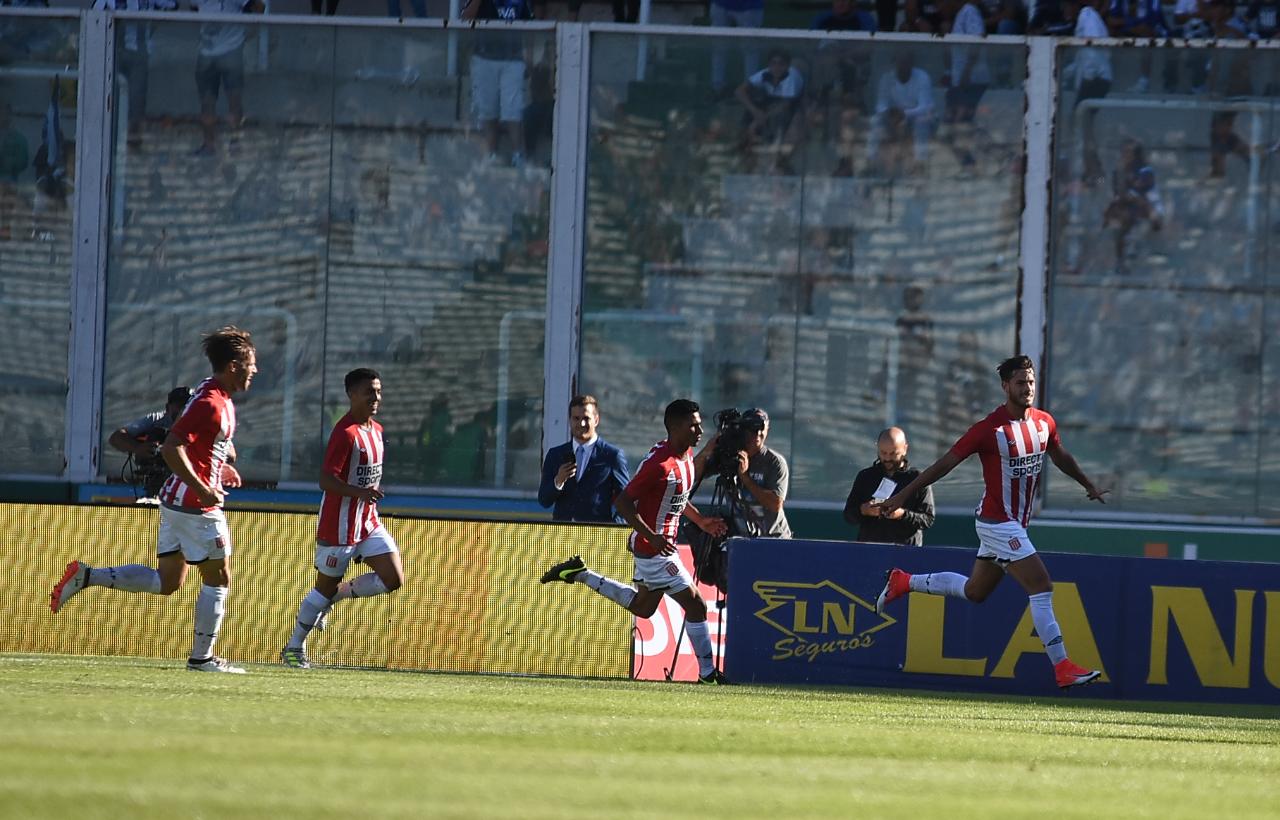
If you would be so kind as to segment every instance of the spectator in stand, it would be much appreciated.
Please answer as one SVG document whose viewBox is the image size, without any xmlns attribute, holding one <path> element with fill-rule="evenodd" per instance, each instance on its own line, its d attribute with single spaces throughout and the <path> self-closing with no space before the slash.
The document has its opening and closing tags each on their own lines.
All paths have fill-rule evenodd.
<svg viewBox="0 0 1280 820">
<path fill-rule="evenodd" d="M 882 145 L 891 148 L 893 156 L 885 165 L 889 174 L 894 175 L 900 170 L 914 172 L 922 169 L 928 155 L 928 144 L 936 128 L 937 120 L 933 98 L 932 81 L 925 71 L 915 66 L 913 52 L 904 49 L 897 57 L 894 69 L 883 74 L 878 85 L 876 107 L 869 134 L 868 163 L 872 166 L 880 165 L 880 149 Z M 911 161 L 904 161 L 908 139 L 911 143 Z"/>
<path fill-rule="evenodd" d="M 497 162 L 501 129 L 505 125 L 512 148 L 510 163 L 513 167 L 522 167 L 524 163 L 524 144 L 523 123 L 526 107 L 525 80 L 527 75 L 524 35 L 519 32 L 505 33 L 487 31 L 477 34 L 471 64 L 472 105 L 474 114 L 485 130 L 489 163 Z M 470 0 L 461 12 L 463 21 L 498 20 L 511 21 L 535 19 L 535 12 L 530 0 Z"/>
<path fill-rule="evenodd" d="M 1081 48 L 1069 68 L 1074 74 L 1077 107 L 1086 100 L 1104 98 L 1110 91 L 1113 77 L 1110 57 L 1106 49 L 1092 48 Z M 1109 32 L 1102 18 L 1094 6 L 1102 0 L 1067 0 L 1067 15 L 1075 21 L 1074 37 L 1089 39 L 1105 38 L 1109 36 Z M 1102 164 L 1097 152 L 1094 134 L 1094 121 L 1097 109 L 1089 109 L 1084 117 L 1082 126 L 1084 147 L 1084 181 L 1090 185 L 1096 184 L 1104 178 Z"/>
<path fill-rule="evenodd" d="M 1104 214 L 1103 228 L 1114 227 L 1116 231 L 1115 240 L 1116 266 L 1118 274 L 1127 272 L 1126 240 L 1129 232 L 1140 222 L 1147 221 L 1154 232 L 1161 229 L 1165 211 L 1158 188 L 1154 169 L 1147 163 L 1143 146 L 1138 140 L 1130 138 L 1121 147 L 1120 165 L 1114 176 L 1114 195 Z"/>
<path fill-rule="evenodd" d="M 228 120 L 233 132 L 241 128 L 244 122 L 242 95 L 244 83 L 243 48 L 246 36 L 246 27 L 242 25 L 217 22 L 207 22 L 200 25 L 200 41 L 195 73 L 196 85 L 200 99 L 203 142 L 196 152 L 197 156 L 213 156 L 216 146 L 217 102 L 220 90 L 225 91 L 228 107 Z M 264 6 L 261 0 L 195 0 L 199 14 L 222 14 L 263 13 Z"/>
<path fill-rule="evenodd" d="M 944 33 L 943 26 L 943 15 L 935 0 L 903 0 L 903 22 L 899 28 L 900 32 L 940 34 Z"/>
<path fill-rule="evenodd" d="M 812 65 L 813 81 L 820 107 L 825 110 L 834 90 L 839 98 L 847 99 L 859 93 L 866 84 L 865 77 L 869 76 L 866 50 L 846 41 L 825 40 L 819 41 Z M 869 13 L 857 9 L 855 0 L 832 0 L 832 8 L 819 14 L 811 21 L 810 29 L 814 31 L 876 31 L 876 21 Z"/>
<path fill-rule="evenodd" d="M 876 20 L 869 13 L 858 9 L 854 0 L 832 0 L 831 9 L 820 13 L 813 18 L 809 29 L 817 31 L 865 31 L 872 32 L 876 31 Z"/>
<path fill-rule="evenodd" d="M 1170 29 L 1166 23 L 1161 0 L 1110 0 L 1106 13 L 1106 20 L 1111 36 L 1119 38 L 1165 38 L 1170 36 Z M 1146 93 L 1150 88 L 1154 49 L 1141 49 L 1139 77 L 1131 89 L 1131 93 Z"/>
<path fill-rule="evenodd" d="M 764 14 L 764 0 L 711 0 L 709 8 L 710 25 L 718 27 L 759 28 L 763 26 Z M 711 79 L 714 92 L 718 95 L 724 94 L 728 84 L 726 77 L 727 48 L 720 39 L 713 42 L 711 73 Z M 739 41 L 743 57 L 743 76 L 748 77 L 756 72 L 759 61 L 758 51 L 748 45 L 746 41 Z"/>
<path fill-rule="evenodd" d="M 132 149 L 141 145 L 141 128 L 145 116 L 149 82 L 149 60 L 153 50 L 153 25 L 149 22 L 130 22 L 123 25 L 123 36 L 119 38 L 119 46 L 115 55 L 117 75 L 124 78 L 128 94 L 128 107 L 127 114 L 128 130 L 127 143 Z M 115 11 L 173 11 L 177 9 L 176 0 L 94 0 L 93 9 Z"/>
<path fill-rule="evenodd" d="M 971 167 L 976 163 L 973 154 L 973 124 L 979 103 L 991 82 L 991 73 L 983 48 L 973 45 L 957 45 L 951 47 L 949 54 L 950 70 L 944 80 L 947 90 L 945 96 L 944 121 L 951 126 L 951 146 L 962 166 Z M 972 0 L 943 0 L 942 9 L 951 34 L 982 37 L 986 35 L 986 25 L 979 9 Z"/>
<path fill-rule="evenodd" d="M 771 145 L 776 161 L 776 171 L 791 174 L 790 157 L 803 138 L 805 117 L 803 101 L 804 79 L 800 71 L 792 66 L 790 53 L 776 48 L 769 54 L 767 67 L 753 74 L 737 88 L 736 96 L 745 108 L 743 146 L 750 164 L 754 164 L 754 149 L 761 144 Z"/>
<path fill-rule="evenodd" d="M 989 33 L 1000 35 L 1023 35 L 1027 33 L 1028 23 L 1028 9 L 1022 0 L 989 0 L 987 4 L 987 29 Z"/>
</svg>

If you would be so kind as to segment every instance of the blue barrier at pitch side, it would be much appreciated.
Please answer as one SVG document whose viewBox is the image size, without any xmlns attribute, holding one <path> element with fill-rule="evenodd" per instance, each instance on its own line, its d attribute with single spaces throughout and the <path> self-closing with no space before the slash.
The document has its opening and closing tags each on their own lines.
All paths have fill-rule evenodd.
<svg viewBox="0 0 1280 820">
<path fill-rule="evenodd" d="M 1056 693 L 1051 667 L 1032 624 L 1025 592 L 1007 577 L 984 604 L 915 593 L 888 606 L 882 617 L 873 608 L 886 570 L 895 565 L 909 572 L 951 571 L 969 574 L 975 550 L 952 548 L 913 548 L 838 542 L 735 539 L 729 543 L 728 644 L 725 651 L 726 673 L 732 682 L 865 685 L 1039 695 Z M 1054 606 L 1072 660 L 1105 671 L 1101 682 L 1071 693 L 1111 698 L 1280 704 L 1280 565 L 1043 554 L 1055 585 Z"/>
</svg>

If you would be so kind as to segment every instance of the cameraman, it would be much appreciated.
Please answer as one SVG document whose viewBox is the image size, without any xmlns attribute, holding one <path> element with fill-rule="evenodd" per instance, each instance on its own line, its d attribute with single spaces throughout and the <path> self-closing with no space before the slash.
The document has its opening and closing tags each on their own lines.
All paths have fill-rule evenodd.
<svg viewBox="0 0 1280 820">
<path fill-rule="evenodd" d="M 160 449 L 170 429 L 181 414 L 192 394 L 190 387 L 178 386 L 169 392 L 164 410 L 149 413 L 112 433 L 107 441 L 110 446 L 130 456 L 133 465 L 134 483 L 143 482 L 147 497 L 156 495 L 169 472 L 160 455 Z"/>
<path fill-rule="evenodd" d="M 736 422 L 740 436 L 741 449 L 737 450 L 736 481 L 737 502 L 732 506 L 734 534 L 753 537 L 792 538 L 792 533 L 783 508 L 789 485 L 789 467 L 783 456 L 765 445 L 769 430 L 769 416 L 763 409 L 752 408 L 743 412 Z M 727 431 L 722 427 L 695 460 L 695 470 L 701 475 L 721 436 Z"/>
</svg>

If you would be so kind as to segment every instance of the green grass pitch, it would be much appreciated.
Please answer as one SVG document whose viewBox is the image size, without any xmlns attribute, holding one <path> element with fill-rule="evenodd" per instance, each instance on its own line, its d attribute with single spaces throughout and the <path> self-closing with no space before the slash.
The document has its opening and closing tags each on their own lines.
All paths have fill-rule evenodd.
<svg viewBox="0 0 1280 820">
<path fill-rule="evenodd" d="M 187 673 L 179 661 L 0 654 L 0 818 L 521 818 L 990 818 L 1275 818 L 1280 815 L 1280 710 L 1252 707 L 1102 703 L 1074 699 L 989 698 L 875 690 L 816 690 L 395 673 L 252 666 L 244 676 Z"/>
</svg>

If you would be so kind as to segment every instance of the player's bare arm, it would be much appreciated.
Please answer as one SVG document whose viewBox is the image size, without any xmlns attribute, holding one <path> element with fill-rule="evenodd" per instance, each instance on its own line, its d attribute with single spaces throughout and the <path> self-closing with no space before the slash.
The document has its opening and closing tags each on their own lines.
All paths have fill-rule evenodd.
<svg viewBox="0 0 1280 820">
<path fill-rule="evenodd" d="M 201 504 L 206 507 L 217 506 L 224 502 L 225 495 L 221 489 L 208 486 L 196 475 L 186 451 L 186 446 L 178 443 L 175 439 L 169 437 L 161 447 L 161 455 L 169 469 L 182 481 L 195 492 Z"/>
<path fill-rule="evenodd" d="M 722 518 L 705 516 L 691 503 L 687 503 L 682 513 L 702 530 L 712 536 L 719 537 L 727 534 L 727 524 Z"/>
<path fill-rule="evenodd" d="M 944 477 L 964 460 L 949 451 L 923 471 L 912 481 L 893 496 L 878 505 L 880 516 L 893 517 L 891 514 L 903 507 L 905 503 L 917 493 Z"/>
<path fill-rule="evenodd" d="M 620 492 L 614 501 L 614 506 L 624 520 L 639 536 L 656 550 L 660 555 L 669 555 L 675 552 L 675 545 L 665 537 L 653 531 L 640 517 L 633 500 L 624 492 Z"/>
<path fill-rule="evenodd" d="M 318 483 L 322 491 L 342 496 L 356 498 L 366 503 L 375 503 L 385 496 L 378 487 L 362 487 L 349 484 L 331 473 L 322 470 Z"/>
<path fill-rule="evenodd" d="M 1106 503 L 1104 496 L 1109 493 L 1111 489 L 1100 489 L 1090 481 L 1078 464 L 1073 455 L 1062 446 L 1050 444 L 1047 451 L 1050 458 L 1057 467 L 1065 474 L 1077 481 L 1086 491 L 1088 499 Z"/>
</svg>

